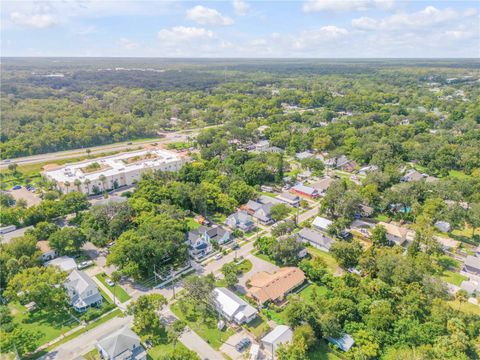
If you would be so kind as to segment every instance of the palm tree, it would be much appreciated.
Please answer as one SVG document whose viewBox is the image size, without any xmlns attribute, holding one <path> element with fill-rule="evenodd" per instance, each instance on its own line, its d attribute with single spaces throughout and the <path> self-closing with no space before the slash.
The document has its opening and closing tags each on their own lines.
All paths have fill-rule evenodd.
<svg viewBox="0 0 480 360">
<path fill-rule="evenodd" d="M 67 191 L 66 191 L 68 194 L 69 190 L 70 185 L 71 185 L 69 181 L 65 181 L 64 184 L 66 188 Z"/>
<path fill-rule="evenodd" d="M 77 188 L 77 191 L 80 192 L 81 181 L 79 179 L 75 179 L 74 184 Z"/>
<path fill-rule="evenodd" d="M 103 175 L 100 175 L 99 179 L 102 183 L 103 187 L 103 191 L 104 191 L 108 190 L 106 188 L 105 182 L 106 178 L 105 175 L 101 174 Z"/>
<path fill-rule="evenodd" d="M 90 179 L 87 178 L 84 182 L 87 186 L 87 194 L 88 192 L 87 196 L 90 192 L 90 188 L 89 186 L 91 182 Z"/>
</svg>

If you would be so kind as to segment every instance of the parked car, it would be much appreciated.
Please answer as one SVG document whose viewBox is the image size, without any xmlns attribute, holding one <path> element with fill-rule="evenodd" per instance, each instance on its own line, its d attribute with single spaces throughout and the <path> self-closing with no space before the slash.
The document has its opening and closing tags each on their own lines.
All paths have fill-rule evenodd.
<svg viewBox="0 0 480 360">
<path fill-rule="evenodd" d="M 116 243 L 113 241 L 107 244 L 107 248 L 113 247 L 112 246 Z"/>
<path fill-rule="evenodd" d="M 350 240 L 354 237 L 353 236 L 350 232 L 344 230 L 343 232 L 342 230 L 338 236 L 342 239 L 345 240 Z"/>
<path fill-rule="evenodd" d="M 14 190 L 18 190 L 22 188 L 22 186 L 20 185 L 16 185 L 11 189 Z"/>
<path fill-rule="evenodd" d="M 79 265 L 78 263 L 77 267 L 79 270 L 84 269 L 92 265 L 93 263 L 93 261 L 92 260 L 88 260 L 86 261 L 82 261 Z"/>
<path fill-rule="evenodd" d="M 110 279 L 106 279 L 105 281 L 107 284 L 108 285 L 111 287 L 112 287 L 116 284 Z"/>
<path fill-rule="evenodd" d="M 237 351 L 240 352 L 241 352 L 247 348 L 251 345 L 251 340 L 248 338 L 244 338 L 235 346 Z"/>
<path fill-rule="evenodd" d="M 222 254 L 220 253 L 218 254 L 216 254 L 214 258 L 216 260 L 218 260 L 222 258 Z"/>
<path fill-rule="evenodd" d="M 238 249 L 241 247 L 237 244 L 239 243 L 236 243 L 236 242 L 232 244 L 231 248 L 234 250 Z"/>
</svg>

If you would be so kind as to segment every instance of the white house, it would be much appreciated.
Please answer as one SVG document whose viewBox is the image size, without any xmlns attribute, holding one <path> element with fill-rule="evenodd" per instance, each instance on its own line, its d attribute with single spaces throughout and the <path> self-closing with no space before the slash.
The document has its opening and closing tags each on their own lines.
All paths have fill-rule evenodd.
<svg viewBox="0 0 480 360">
<path fill-rule="evenodd" d="M 230 322 L 234 322 L 240 325 L 252 321 L 256 317 L 258 312 L 255 308 L 250 305 L 245 301 L 226 288 L 215 288 L 213 291 L 214 300 L 214 304 L 218 312 Z"/>
<path fill-rule="evenodd" d="M 312 224 L 314 227 L 322 231 L 327 231 L 328 229 L 333 223 L 331 220 L 318 216 L 313 220 Z"/>
<path fill-rule="evenodd" d="M 78 270 L 73 270 L 68 276 L 64 284 L 70 299 L 70 303 L 76 311 L 83 312 L 92 306 L 98 306 L 104 301 L 94 281 L 87 275 L 83 272 Z"/>
<path fill-rule="evenodd" d="M 43 176 L 50 180 L 55 181 L 57 186 L 62 192 L 67 193 L 73 191 L 78 191 L 89 194 L 132 184 L 141 179 L 141 175 L 148 170 L 161 171 L 178 171 L 185 162 L 184 158 L 178 154 L 170 151 L 154 149 L 131 152 L 121 154 L 67 165 L 62 167 L 44 171 Z"/>
<path fill-rule="evenodd" d="M 284 325 L 279 325 L 265 336 L 261 340 L 264 350 L 271 355 L 275 354 L 276 351 L 279 345 L 282 344 L 284 345 L 288 343 L 292 343 L 293 332 L 288 326 Z"/>
<path fill-rule="evenodd" d="M 69 272 L 77 268 L 77 265 L 74 259 L 70 257 L 66 256 L 62 256 L 49 261 L 44 264 L 47 266 L 56 266 L 60 268 L 60 270 L 64 271 Z"/>
<path fill-rule="evenodd" d="M 127 327 L 123 327 L 113 333 L 98 340 L 96 346 L 101 355 L 102 359 L 107 360 L 147 360 L 147 353 L 140 343 L 140 339 L 132 330 Z"/>
<path fill-rule="evenodd" d="M 253 231 L 252 230 L 256 227 L 252 217 L 245 211 L 237 211 L 229 216 L 225 221 L 226 225 L 233 229 L 239 229 L 245 232 Z"/>
</svg>

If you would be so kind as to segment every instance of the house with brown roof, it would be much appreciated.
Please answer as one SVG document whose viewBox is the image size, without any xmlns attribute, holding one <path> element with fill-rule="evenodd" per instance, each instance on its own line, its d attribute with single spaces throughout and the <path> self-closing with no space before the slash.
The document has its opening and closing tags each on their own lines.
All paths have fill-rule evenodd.
<svg viewBox="0 0 480 360">
<path fill-rule="evenodd" d="M 299 286 L 305 281 L 305 276 L 302 270 L 296 267 L 284 267 L 286 268 L 281 268 L 274 273 L 262 272 L 257 273 L 252 276 L 249 282 L 250 288 L 248 289 L 247 296 L 251 298 L 259 304 L 263 304 L 270 301 L 275 302 L 282 301 L 286 296 L 286 295 Z"/>
<path fill-rule="evenodd" d="M 378 225 L 383 226 L 386 231 L 386 236 L 388 240 L 393 244 L 403 246 L 406 241 L 413 241 L 414 233 L 407 228 L 403 226 L 399 226 L 392 223 L 379 222 Z"/>
</svg>

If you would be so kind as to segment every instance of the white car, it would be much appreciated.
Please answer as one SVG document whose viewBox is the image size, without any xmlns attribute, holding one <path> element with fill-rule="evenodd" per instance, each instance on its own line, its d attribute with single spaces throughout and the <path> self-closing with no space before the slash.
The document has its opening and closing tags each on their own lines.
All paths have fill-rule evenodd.
<svg viewBox="0 0 480 360">
<path fill-rule="evenodd" d="M 217 260 L 218 260 L 222 258 L 222 254 L 220 252 L 219 254 L 215 255 L 214 259 Z"/>
<path fill-rule="evenodd" d="M 105 281 L 107 284 L 108 285 L 111 287 L 112 287 L 116 284 L 110 279 L 106 279 Z"/>
<path fill-rule="evenodd" d="M 91 260 L 87 260 L 89 261 L 82 261 L 79 265 L 78 263 L 77 267 L 79 270 L 84 269 L 88 267 L 93 264 L 93 261 Z"/>
</svg>

